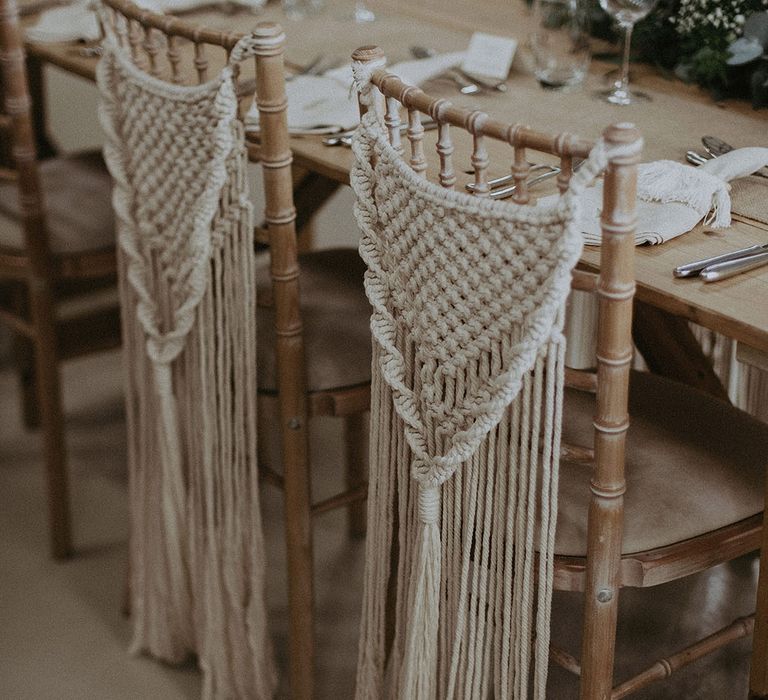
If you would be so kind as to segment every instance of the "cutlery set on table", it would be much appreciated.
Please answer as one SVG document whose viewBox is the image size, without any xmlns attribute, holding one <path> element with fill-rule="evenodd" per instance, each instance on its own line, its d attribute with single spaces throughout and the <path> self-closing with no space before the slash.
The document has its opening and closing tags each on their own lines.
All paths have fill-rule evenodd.
<svg viewBox="0 0 768 700">
<path fill-rule="evenodd" d="M 696 166 L 701 165 L 712 159 L 734 151 L 735 147 L 717 137 L 707 135 L 702 138 L 702 143 L 708 155 L 704 155 L 696 151 L 692 150 L 686 151 L 686 160 L 691 164 Z M 768 173 L 764 168 L 755 172 L 754 175 L 766 178 L 768 178 Z"/>
<path fill-rule="evenodd" d="M 750 246 L 720 255 L 699 260 L 676 267 L 673 271 L 674 277 L 679 278 L 699 277 L 705 282 L 712 282 L 726 279 L 733 276 L 768 264 L 768 243 Z M 701 140 L 707 155 L 690 149 L 686 154 L 686 160 L 692 165 L 699 166 L 735 150 L 733 146 L 718 137 L 706 135 Z M 752 173 L 756 176 L 768 178 L 768 168 L 762 168 Z M 768 197 L 768 188 L 766 193 Z"/>
</svg>

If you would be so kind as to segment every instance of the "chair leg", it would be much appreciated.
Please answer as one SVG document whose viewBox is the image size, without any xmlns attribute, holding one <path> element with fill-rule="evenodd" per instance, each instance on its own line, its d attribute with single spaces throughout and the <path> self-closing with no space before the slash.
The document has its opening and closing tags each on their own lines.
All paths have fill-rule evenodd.
<svg viewBox="0 0 768 700">
<path fill-rule="evenodd" d="M 619 591 L 618 578 L 621 541 L 621 514 L 624 504 L 621 498 L 606 498 L 593 493 L 588 522 L 588 553 L 585 592 L 584 622 L 581 655 L 580 700 L 609 700 L 612 692 Z M 614 517 L 610 518 L 606 511 L 610 511 Z"/>
<path fill-rule="evenodd" d="M 755 626 L 753 634 L 753 641 L 749 684 L 750 698 L 768 698 L 768 644 L 768 527 L 764 526 L 762 530 L 758 583 L 756 595 L 756 605 Z M 764 490 L 768 495 L 768 483 Z"/>
<path fill-rule="evenodd" d="M 366 482 L 367 476 L 366 441 L 366 416 L 361 413 L 355 413 L 344 417 L 344 435 L 345 451 L 346 485 L 349 490 L 355 488 Z M 358 501 L 348 505 L 348 530 L 351 537 L 356 538 L 364 537 L 366 533 L 366 505 L 364 501 Z"/>
<path fill-rule="evenodd" d="M 40 427 L 40 415 L 37 397 L 35 366 L 35 344 L 32 339 L 16 332 L 13 336 L 13 358 L 19 380 L 23 423 L 27 429 L 34 429 Z M 13 311 L 21 317 L 27 317 L 29 313 L 28 295 L 26 293 L 26 288 L 19 285 L 12 290 L 12 297 Z"/>
<path fill-rule="evenodd" d="M 35 363 L 35 344 L 23 335 L 15 335 L 13 342 L 14 361 L 19 379 L 21 398 L 21 407 L 24 426 L 28 429 L 34 429 L 40 427 L 41 419 L 37 397 Z"/>
<path fill-rule="evenodd" d="M 290 697 L 294 700 L 310 700 L 313 696 L 314 649 L 313 598 L 313 555 L 311 521 L 311 501 L 308 440 L 306 420 L 286 416 L 281 405 L 282 434 L 282 452 L 284 471 L 286 538 L 288 569 L 288 590 L 290 623 L 289 648 Z"/>
<path fill-rule="evenodd" d="M 41 420 L 47 478 L 51 546 L 53 558 L 65 558 L 72 553 L 71 523 L 65 446 L 55 322 L 48 288 L 35 290 L 31 295 L 31 306 L 33 319 L 38 335 L 35 350 L 35 366 L 38 402 Z"/>
</svg>

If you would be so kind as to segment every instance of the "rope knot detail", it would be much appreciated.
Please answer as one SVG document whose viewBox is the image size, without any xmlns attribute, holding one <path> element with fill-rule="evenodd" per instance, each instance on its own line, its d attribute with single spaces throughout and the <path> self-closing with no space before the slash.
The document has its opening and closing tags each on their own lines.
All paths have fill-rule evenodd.
<svg viewBox="0 0 768 700">
<path fill-rule="evenodd" d="M 420 484 L 418 495 L 418 502 L 419 518 L 422 523 L 427 524 L 434 524 L 438 522 L 440 514 L 440 487 L 436 486 Z"/>
<path fill-rule="evenodd" d="M 374 72 L 379 69 L 385 67 L 386 63 L 386 59 L 382 58 L 366 62 L 356 61 L 352 62 L 353 84 L 359 95 L 361 103 L 369 106 L 373 106 L 374 96 L 374 87 L 371 81 L 371 77 Z"/>
</svg>

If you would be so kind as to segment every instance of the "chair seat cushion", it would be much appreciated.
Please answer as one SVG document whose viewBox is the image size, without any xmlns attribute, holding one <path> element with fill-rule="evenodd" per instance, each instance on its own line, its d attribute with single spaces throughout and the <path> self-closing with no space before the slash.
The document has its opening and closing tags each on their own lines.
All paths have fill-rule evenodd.
<svg viewBox="0 0 768 700">
<path fill-rule="evenodd" d="M 50 249 L 55 254 L 76 254 L 111 248 L 115 243 L 115 229 L 111 198 L 111 179 L 100 153 L 93 151 L 43 161 L 38 165 L 47 217 Z M 15 183 L 3 182 L 0 186 L 0 248 L 24 250 L 23 232 L 20 223 L 21 218 L 18 189 Z"/>
<path fill-rule="evenodd" d="M 765 469 L 768 464 L 768 426 L 725 403 L 681 384 L 647 373 L 634 372 L 632 376 L 630 391 L 630 428 L 627 436 L 625 514 L 622 553 L 631 554 L 683 541 L 755 515 L 763 510 Z M 562 461 L 560 470 L 559 507 L 555 552 L 562 555 L 583 556 L 586 552 L 586 530 L 589 495 L 590 467 Z M 563 440 L 571 444 L 591 447 L 593 439 L 594 395 L 568 389 L 566 396 L 563 419 Z"/>
<path fill-rule="evenodd" d="M 312 392 L 352 386 L 370 382 L 371 362 L 370 306 L 365 295 L 363 285 L 364 264 L 355 249 L 332 249 L 307 253 L 300 256 L 300 294 L 308 389 Z M 257 274 L 257 290 L 259 302 L 257 313 L 258 351 L 257 372 L 259 390 L 276 392 L 275 317 L 269 271 L 269 259 L 266 255 L 259 259 Z"/>
</svg>

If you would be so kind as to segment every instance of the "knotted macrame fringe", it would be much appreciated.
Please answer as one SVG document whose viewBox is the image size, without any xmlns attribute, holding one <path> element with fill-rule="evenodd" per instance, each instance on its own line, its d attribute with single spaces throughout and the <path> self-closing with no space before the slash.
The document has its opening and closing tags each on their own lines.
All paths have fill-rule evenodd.
<svg viewBox="0 0 768 700">
<path fill-rule="evenodd" d="M 350 179 L 357 196 L 356 216 L 361 229 L 360 253 L 367 265 L 366 290 L 372 306 L 373 364 L 368 539 L 356 693 L 358 700 L 461 698 L 544 699 L 546 689 L 564 370 L 563 310 L 582 240 L 577 225 L 578 195 L 608 163 L 605 145 L 600 141 L 563 196 L 552 207 L 524 207 L 475 198 L 434 186 L 413 172 L 389 144 L 375 110 L 369 108 L 352 142 L 356 160 Z M 356 65 L 353 70 L 363 104 L 374 105 L 370 66 Z"/>
<path fill-rule="evenodd" d="M 395 414 L 391 389 L 381 380 L 373 382 L 371 456 L 376 455 L 369 496 L 369 533 L 357 685 L 357 698 L 529 698 L 531 677 L 535 697 L 544 697 L 548 661 L 551 564 L 557 508 L 557 465 L 560 424 L 559 394 L 562 384 L 564 342 L 554 342 L 540 355 L 516 398 L 473 456 L 442 485 L 438 521 L 425 526 L 419 510 L 419 485 L 411 474 L 412 453 L 405 440 L 403 421 Z M 471 380 L 463 376 L 448 390 L 460 399 Z M 386 628 L 394 629 L 388 667 Z M 539 427 L 540 442 L 533 451 L 529 436 Z M 418 587 L 430 592 L 437 583 L 436 605 Z M 387 604 L 390 585 L 396 591 L 394 608 Z M 433 557 L 439 547 L 438 557 L 427 564 L 424 556 Z M 547 584 L 536 587 L 536 575 Z"/>
<path fill-rule="evenodd" d="M 190 88 L 166 84 L 138 70 L 110 36 L 97 74 L 102 97 L 101 116 L 106 135 L 105 157 L 116 184 L 113 197 L 118 223 L 118 257 L 123 325 L 129 445 L 129 493 L 131 508 L 131 600 L 134 629 L 132 649 L 175 663 L 195 654 L 203 670 L 203 698 L 271 698 L 276 683 L 264 603 L 265 552 L 262 534 L 256 456 L 256 287 L 251 204 L 248 199 L 244 137 L 239 121 L 231 67 L 210 83 Z M 232 62 L 249 50 L 247 40 L 232 51 Z"/>
</svg>

